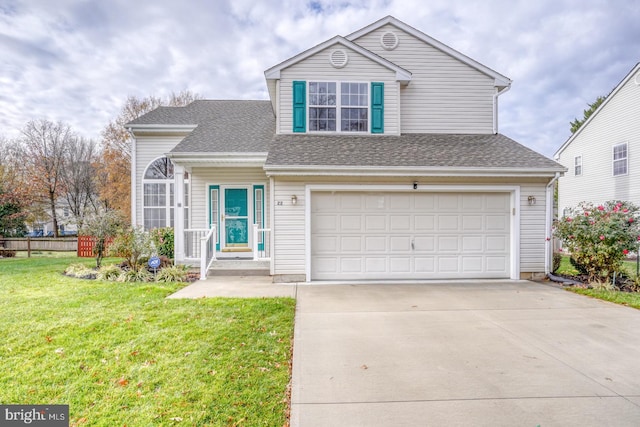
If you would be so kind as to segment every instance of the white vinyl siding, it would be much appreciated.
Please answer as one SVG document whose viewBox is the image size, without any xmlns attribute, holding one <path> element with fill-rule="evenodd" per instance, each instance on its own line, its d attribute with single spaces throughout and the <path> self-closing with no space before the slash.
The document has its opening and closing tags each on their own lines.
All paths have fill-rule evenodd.
<svg viewBox="0 0 640 427">
<path fill-rule="evenodd" d="M 142 212 L 143 184 L 143 178 L 145 170 L 153 160 L 163 156 L 176 146 L 184 137 L 178 137 L 140 136 L 136 138 L 136 163 L 135 167 L 136 175 L 136 196 L 135 213 L 136 223 L 139 227 L 143 225 Z"/>
<path fill-rule="evenodd" d="M 544 272 L 545 268 L 545 262 L 544 258 L 545 254 L 546 236 L 545 230 L 546 212 L 546 182 L 540 182 L 538 183 L 532 183 L 522 184 L 520 190 L 520 220 L 521 224 L 520 241 L 520 271 L 526 273 L 537 273 Z M 528 201 L 529 195 L 536 198 L 535 204 L 530 205 Z"/>
<path fill-rule="evenodd" d="M 265 191 L 264 197 L 265 203 L 265 225 L 268 227 L 270 223 L 268 216 L 269 212 L 269 195 L 268 180 L 262 168 L 221 167 L 223 168 L 193 168 L 190 175 L 191 181 L 191 228 L 208 228 L 209 217 L 208 195 L 209 185 L 234 185 L 243 186 L 264 185 Z"/>
<path fill-rule="evenodd" d="M 293 81 L 304 81 L 309 82 L 313 81 L 358 82 L 384 82 L 384 134 L 399 134 L 399 84 L 396 80 L 395 72 L 349 49 L 344 49 L 349 57 L 347 65 L 342 68 L 334 68 L 329 61 L 329 53 L 337 47 L 331 46 L 312 56 L 281 71 L 281 78 L 279 86 L 279 106 L 280 112 L 277 116 L 279 133 L 292 133 L 292 85 Z"/>
<path fill-rule="evenodd" d="M 559 155 L 558 162 L 571 170 L 576 156 L 582 156 L 583 169 L 581 178 L 569 172 L 559 179 L 558 213 L 562 214 L 566 208 L 574 207 L 583 200 L 598 204 L 610 200 L 625 200 L 640 205 L 640 167 L 637 167 L 637 151 L 634 147 L 640 147 L 640 86 L 636 84 L 632 75 L 612 96 L 579 132 L 565 149 Z M 627 173 L 615 177 L 613 171 L 613 146 L 623 142 L 627 142 Z"/>
<path fill-rule="evenodd" d="M 353 41 L 359 45 L 410 71 L 413 75 L 409 85 L 401 88 L 401 133 L 476 133 L 485 134 L 493 132 L 493 96 L 495 92 L 494 79 L 389 24 L 369 33 Z M 394 50 L 385 50 L 380 43 L 380 36 L 388 31 L 392 31 L 398 36 L 399 44 Z"/>
</svg>

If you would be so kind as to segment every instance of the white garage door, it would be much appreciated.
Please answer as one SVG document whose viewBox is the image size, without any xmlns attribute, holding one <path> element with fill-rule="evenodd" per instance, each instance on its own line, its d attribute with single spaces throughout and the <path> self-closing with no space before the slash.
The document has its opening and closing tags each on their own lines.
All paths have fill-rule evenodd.
<svg viewBox="0 0 640 427">
<path fill-rule="evenodd" d="M 510 278 L 510 195 L 506 193 L 431 193 L 411 192 L 383 193 L 341 192 L 313 192 L 311 199 L 311 280 L 398 279 L 502 278 Z"/>
</svg>

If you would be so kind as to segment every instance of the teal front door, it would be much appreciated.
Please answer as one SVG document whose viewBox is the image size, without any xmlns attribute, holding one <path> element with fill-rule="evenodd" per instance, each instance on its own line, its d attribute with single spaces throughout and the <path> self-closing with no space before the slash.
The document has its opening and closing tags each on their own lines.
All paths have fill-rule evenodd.
<svg viewBox="0 0 640 427">
<path fill-rule="evenodd" d="M 249 243 L 249 209 L 248 188 L 225 188 L 224 190 L 223 231 L 223 251 L 246 251 L 250 250 Z"/>
</svg>

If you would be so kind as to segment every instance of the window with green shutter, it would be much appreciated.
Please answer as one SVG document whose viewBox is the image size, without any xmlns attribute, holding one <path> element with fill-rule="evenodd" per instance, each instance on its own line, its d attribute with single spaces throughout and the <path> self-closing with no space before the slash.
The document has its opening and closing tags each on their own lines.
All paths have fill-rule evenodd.
<svg viewBox="0 0 640 427">
<path fill-rule="evenodd" d="M 306 132 L 306 81 L 293 81 L 293 132 Z"/>
<path fill-rule="evenodd" d="M 380 82 L 371 82 L 371 133 L 384 133 L 384 83 Z"/>
</svg>

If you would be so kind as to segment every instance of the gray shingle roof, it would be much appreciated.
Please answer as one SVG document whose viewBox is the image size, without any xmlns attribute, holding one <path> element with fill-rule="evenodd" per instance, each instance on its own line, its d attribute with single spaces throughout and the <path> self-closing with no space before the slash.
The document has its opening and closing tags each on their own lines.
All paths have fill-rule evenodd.
<svg viewBox="0 0 640 427">
<path fill-rule="evenodd" d="M 458 134 L 404 134 L 400 136 L 350 136 L 306 135 L 277 135 L 271 144 L 265 168 L 283 166 L 306 166 L 403 167 L 497 168 L 548 169 L 564 170 L 563 166 L 501 134 L 476 135 Z"/>
<path fill-rule="evenodd" d="M 129 123 L 129 125 L 183 125 L 192 124 L 198 126 L 174 148 L 171 152 L 184 153 L 239 152 L 267 152 L 269 143 L 275 132 L 275 118 L 270 101 L 242 100 L 198 100 L 184 107 L 161 107 L 148 113 Z"/>
</svg>

